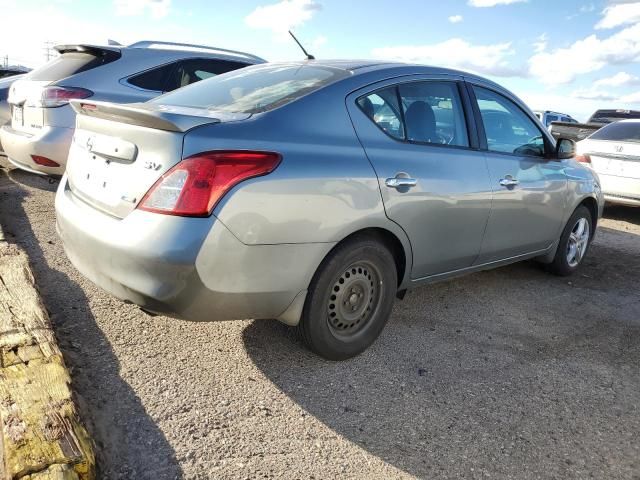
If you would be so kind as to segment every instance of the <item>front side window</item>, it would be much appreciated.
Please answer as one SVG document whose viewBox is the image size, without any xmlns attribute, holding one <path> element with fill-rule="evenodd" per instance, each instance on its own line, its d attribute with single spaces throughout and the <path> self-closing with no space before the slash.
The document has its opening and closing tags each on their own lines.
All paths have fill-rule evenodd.
<svg viewBox="0 0 640 480">
<path fill-rule="evenodd" d="M 482 119 L 489 151 L 521 155 L 544 157 L 544 138 L 542 133 L 531 119 L 514 103 L 503 96 L 485 88 L 473 86 Z"/>
<path fill-rule="evenodd" d="M 396 87 L 389 87 L 363 97 L 360 97 L 357 101 L 359 106 L 362 110 L 375 124 L 392 137 L 403 140 L 405 138 L 398 99 L 397 91 Z"/>
<path fill-rule="evenodd" d="M 429 143 L 468 147 L 469 143 L 465 121 L 465 117 L 456 83 L 446 82 L 427 81 L 425 82 L 413 82 L 400 85 L 399 90 L 404 116 L 407 140 L 422 143 Z"/>
</svg>

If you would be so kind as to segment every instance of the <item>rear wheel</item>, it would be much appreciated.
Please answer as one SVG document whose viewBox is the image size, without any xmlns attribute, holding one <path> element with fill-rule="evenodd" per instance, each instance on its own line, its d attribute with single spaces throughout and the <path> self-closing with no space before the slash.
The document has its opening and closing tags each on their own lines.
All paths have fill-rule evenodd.
<svg viewBox="0 0 640 480">
<path fill-rule="evenodd" d="M 593 220 L 590 211 L 584 206 L 578 207 L 569 220 L 561 236 L 557 251 L 553 261 L 548 267 L 551 272 L 557 275 L 566 276 L 573 274 L 581 264 L 587 253 L 593 233 Z"/>
<path fill-rule="evenodd" d="M 390 315 L 397 288 L 397 274 L 394 259 L 390 251 L 381 243 L 371 238 L 356 238 L 336 247 L 322 263 L 311 282 L 301 321 L 298 328 L 305 343 L 315 353 L 329 360 L 344 360 L 358 355 L 371 345 L 380 334 Z"/>
</svg>

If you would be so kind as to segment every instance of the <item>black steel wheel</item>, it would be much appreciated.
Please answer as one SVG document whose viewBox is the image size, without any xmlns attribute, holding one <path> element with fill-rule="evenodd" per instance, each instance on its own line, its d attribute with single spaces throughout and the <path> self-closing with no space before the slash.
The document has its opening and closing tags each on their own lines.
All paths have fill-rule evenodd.
<svg viewBox="0 0 640 480">
<path fill-rule="evenodd" d="M 394 259 L 388 248 L 375 238 L 357 237 L 336 247 L 321 264 L 312 281 L 307 296 L 299 329 L 303 339 L 310 349 L 322 357 L 332 360 L 343 360 L 357 355 L 370 346 L 380 334 L 390 315 L 397 289 L 397 273 Z"/>
</svg>

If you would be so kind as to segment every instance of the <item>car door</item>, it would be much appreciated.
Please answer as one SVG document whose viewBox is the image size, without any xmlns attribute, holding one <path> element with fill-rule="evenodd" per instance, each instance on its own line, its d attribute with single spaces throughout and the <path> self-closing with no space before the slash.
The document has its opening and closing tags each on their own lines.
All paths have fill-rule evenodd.
<svg viewBox="0 0 640 480">
<path fill-rule="evenodd" d="M 493 191 L 493 204 L 481 253 L 476 263 L 481 264 L 510 258 L 543 250 L 549 247 L 559 236 L 564 216 L 567 185 L 567 180 L 564 170 L 567 163 L 551 159 L 548 154 L 553 146 L 547 135 L 541 131 L 531 116 L 520 106 L 503 94 L 487 86 L 471 85 L 470 90 L 476 112 L 480 142 L 487 151 L 486 155 Z"/>
<path fill-rule="evenodd" d="M 413 252 L 412 278 L 417 279 L 470 267 L 478 256 L 491 206 L 491 190 L 484 153 L 478 150 L 477 138 L 473 122 L 469 122 L 470 104 L 463 84 L 450 76 L 440 78 L 414 78 L 399 82 L 389 82 L 354 93 L 347 100 L 354 127 L 369 159 L 377 174 L 387 216 L 402 227 L 409 237 Z"/>
</svg>

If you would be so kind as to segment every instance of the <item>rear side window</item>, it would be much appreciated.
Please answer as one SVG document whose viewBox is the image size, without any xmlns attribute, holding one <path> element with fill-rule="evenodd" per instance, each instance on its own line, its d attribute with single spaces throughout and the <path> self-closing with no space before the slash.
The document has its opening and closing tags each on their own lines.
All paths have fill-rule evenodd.
<svg viewBox="0 0 640 480">
<path fill-rule="evenodd" d="M 358 99 L 357 103 L 364 113 L 379 127 L 386 133 L 395 138 L 405 140 L 404 126 L 401 119 L 401 115 L 398 99 L 397 88 L 395 87 L 386 88 Z"/>
<path fill-rule="evenodd" d="M 466 127 L 464 113 L 456 84 L 449 82 L 415 82 L 399 85 L 399 90 L 404 116 L 407 140 L 422 143 L 429 143 L 468 147 L 469 143 Z"/>
<path fill-rule="evenodd" d="M 282 65 L 254 66 L 216 76 L 161 96 L 151 101 L 158 104 L 200 108 L 206 108 L 213 111 L 254 114 L 269 111 L 294 101 L 303 96 L 350 75 L 348 71 L 342 69 L 321 66 L 293 64 L 295 65 Z"/>
<path fill-rule="evenodd" d="M 386 88 L 362 97 L 357 100 L 358 105 L 368 117 L 386 133 L 395 138 L 412 142 L 469 147 L 469 143 L 464 112 L 456 84 L 449 82 L 426 81 L 428 82 L 413 82 Z"/>
<path fill-rule="evenodd" d="M 531 119 L 514 103 L 505 97 L 488 89 L 473 86 L 482 119 L 489 151 L 513 154 L 544 157 L 544 142 L 542 133 Z"/>
<path fill-rule="evenodd" d="M 71 52 L 63 54 L 31 72 L 28 79 L 39 81 L 57 81 L 75 74 L 89 70 L 112 62 L 119 58 L 119 54 L 109 54 L 102 52 L 91 53 L 87 52 Z"/>
<path fill-rule="evenodd" d="M 168 82 L 165 86 L 164 91 L 171 91 L 211 77 L 247 66 L 247 64 L 237 62 L 214 59 L 189 59 L 178 62 Z"/>
<path fill-rule="evenodd" d="M 128 78 L 128 83 L 142 89 L 153 91 L 162 92 L 167 91 L 166 87 L 169 83 L 169 79 L 173 77 L 176 62 L 159 67 L 154 68 Z"/>
<path fill-rule="evenodd" d="M 590 136 L 590 139 L 599 140 L 640 143 L 640 122 L 615 122 L 617 123 L 612 123 L 605 126 Z"/>
<path fill-rule="evenodd" d="M 559 120 L 558 116 L 552 115 L 548 115 L 546 118 L 545 125 L 548 126 L 553 122 L 555 122 Z"/>
</svg>

